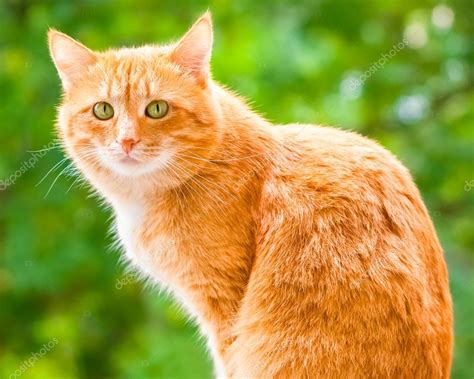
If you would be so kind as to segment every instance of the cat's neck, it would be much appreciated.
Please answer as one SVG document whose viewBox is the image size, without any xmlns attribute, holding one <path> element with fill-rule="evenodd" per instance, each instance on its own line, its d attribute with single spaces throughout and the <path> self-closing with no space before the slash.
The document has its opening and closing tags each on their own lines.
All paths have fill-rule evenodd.
<svg viewBox="0 0 474 379">
<path fill-rule="evenodd" d="M 273 141 L 269 133 L 269 123 L 247 105 L 243 99 L 229 91 L 218 85 L 214 84 L 214 92 L 222 112 L 222 138 L 219 145 L 215 149 L 222 155 L 239 160 L 245 160 L 245 152 L 252 156 L 261 153 L 267 152 L 272 147 Z"/>
</svg>

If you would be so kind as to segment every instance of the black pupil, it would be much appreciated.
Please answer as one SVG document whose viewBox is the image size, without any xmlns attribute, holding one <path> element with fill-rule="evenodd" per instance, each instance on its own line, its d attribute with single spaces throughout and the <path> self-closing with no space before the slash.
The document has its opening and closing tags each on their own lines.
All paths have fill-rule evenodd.
<svg viewBox="0 0 474 379">
<path fill-rule="evenodd" d="M 156 105 L 155 103 L 156 110 L 157 115 L 160 111 L 160 108 L 158 103 Z"/>
</svg>

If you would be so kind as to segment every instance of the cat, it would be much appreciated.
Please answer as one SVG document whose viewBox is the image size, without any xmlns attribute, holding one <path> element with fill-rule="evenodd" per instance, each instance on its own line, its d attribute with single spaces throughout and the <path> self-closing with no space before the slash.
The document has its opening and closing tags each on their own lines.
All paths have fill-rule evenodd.
<svg viewBox="0 0 474 379">
<path fill-rule="evenodd" d="M 85 177 L 114 210 L 117 235 L 130 264 L 173 293 L 199 325 L 208 342 L 218 378 L 449 378 L 452 352 L 452 307 L 445 261 L 432 222 L 407 169 L 395 157 L 377 143 L 351 132 L 315 125 L 272 125 L 250 109 L 244 100 L 214 81 L 209 74 L 213 35 L 210 13 L 205 13 L 178 42 L 167 45 L 115 49 L 96 53 L 68 36 L 52 29 L 49 33 L 49 48 L 63 86 L 64 97 L 58 112 L 57 131 L 66 152 Z"/>
</svg>

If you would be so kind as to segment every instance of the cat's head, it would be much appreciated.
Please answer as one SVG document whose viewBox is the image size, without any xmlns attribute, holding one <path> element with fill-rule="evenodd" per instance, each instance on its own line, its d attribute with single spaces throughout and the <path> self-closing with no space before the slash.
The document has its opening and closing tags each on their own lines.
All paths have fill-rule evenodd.
<svg viewBox="0 0 474 379">
<path fill-rule="evenodd" d="M 58 126 L 60 137 L 68 152 L 79 167 L 89 178 L 137 184 L 142 179 L 164 182 L 188 177 L 197 170 L 213 150 L 220 135 L 219 125 L 220 109 L 215 99 L 209 68 L 212 43 L 212 28 L 210 14 L 206 14 L 200 18 L 180 41 L 172 45 L 116 49 L 103 52 L 94 52 L 66 35 L 53 30 L 49 31 L 49 48 L 63 85 L 64 93 L 63 102 L 59 109 Z"/>
</svg>

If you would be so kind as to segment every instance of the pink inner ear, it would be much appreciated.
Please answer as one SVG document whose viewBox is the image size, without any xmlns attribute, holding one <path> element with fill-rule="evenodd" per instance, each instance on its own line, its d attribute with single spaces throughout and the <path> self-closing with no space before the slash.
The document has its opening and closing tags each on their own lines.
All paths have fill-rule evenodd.
<svg viewBox="0 0 474 379">
<path fill-rule="evenodd" d="M 173 53 L 173 60 L 180 66 L 184 69 L 188 71 L 192 74 L 196 76 L 205 75 L 208 68 L 209 58 L 209 53 L 206 49 L 193 46 L 189 46 L 188 51 L 182 48 L 177 52 Z"/>
<path fill-rule="evenodd" d="M 51 30 L 48 34 L 49 38 L 49 44 L 52 57 L 65 87 L 67 88 L 76 80 L 81 80 L 82 75 L 89 65 L 96 63 L 97 58 L 93 52 L 86 47 L 65 34 Z"/>
<path fill-rule="evenodd" d="M 196 78 L 200 84 L 206 84 L 209 77 L 209 63 L 211 54 L 213 38 L 210 16 L 206 14 L 197 21 L 183 38 L 178 43 L 171 54 L 171 59 L 177 64 Z"/>
</svg>

